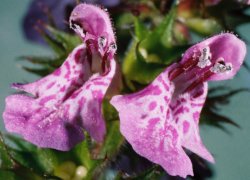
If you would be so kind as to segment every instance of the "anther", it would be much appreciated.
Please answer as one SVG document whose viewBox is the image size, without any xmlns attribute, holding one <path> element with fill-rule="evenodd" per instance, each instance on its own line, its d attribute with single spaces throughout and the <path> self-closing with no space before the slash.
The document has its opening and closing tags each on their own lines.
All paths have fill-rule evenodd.
<svg viewBox="0 0 250 180">
<path fill-rule="evenodd" d="M 214 73 L 221 73 L 228 72 L 232 70 L 232 65 L 228 63 L 229 64 L 225 64 L 224 60 L 223 58 L 219 58 L 215 64 L 210 68 L 210 71 Z"/>
<path fill-rule="evenodd" d="M 98 39 L 98 47 L 100 48 L 104 48 L 107 42 L 107 40 L 104 36 L 100 36 Z"/>
<path fill-rule="evenodd" d="M 117 47 L 115 43 L 111 43 L 109 47 L 109 51 L 111 51 L 115 52 L 117 49 Z"/>
<path fill-rule="evenodd" d="M 210 71 L 214 73 L 221 73 L 231 71 L 232 69 L 231 65 L 225 65 L 218 63 L 216 63 L 212 68 L 211 66 Z"/>
<path fill-rule="evenodd" d="M 79 25 L 75 22 L 74 21 L 70 21 L 70 28 L 74 30 L 75 32 L 79 33 L 82 38 L 86 37 L 85 36 L 85 34 L 83 30 L 80 25 Z"/>
<path fill-rule="evenodd" d="M 211 56 L 210 49 L 207 45 L 207 47 L 203 48 L 201 52 L 201 56 L 199 58 L 199 62 L 198 60 L 197 66 L 201 68 L 205 68 L 206 66 L 210 66 L 211 64 L 211 60 L 210 62 Z"/>
</svg>

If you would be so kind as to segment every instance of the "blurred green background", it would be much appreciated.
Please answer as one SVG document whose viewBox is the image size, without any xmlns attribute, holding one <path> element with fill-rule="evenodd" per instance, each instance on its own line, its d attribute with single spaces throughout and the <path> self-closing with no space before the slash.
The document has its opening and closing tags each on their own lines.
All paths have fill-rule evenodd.
<svg viewBox="0 0 250 180">
<path fill-rule="evenodd" d="M 226 126 L 231 133 L 225 133 L 219 129 L 206 126 L 201 127 L 201 132 L 204 143 L 213 154 L 216 160 L 216 164 L 212 165 L 215 171 L 215 175 L 212 179 L 224 180 L 249 179 L 250 177 L 250 98 L 250 93 L 242 93 L 231 98 L 231 104 L 222 108 L 221 113 L 229 117 L 240 125 L 242 129 L 238 129 L 232 126 Z M 0 65 L 0 109 L 2 114 L 4 107 L 4 100 L 6 96 L 14 91 L 9 87 L 12 82 L 22 82 L 26 81 L 29 82 L 38 78 L 37 76 L 27 73 L 17 65 L 24 62 L 18 61 L 18 57 L 25 55 L 42 55 L 50 53 L 46 48 L 27 42 L 22 35 L 21 26 L 21 22 L 23 15 L 27 9 L 30 0 L 1 0 L 0 9 L 0 58 L 1 56 Z M 243 67 L 241 71 L 234 80 L 218 83 L 221 85 L 229 86 L 233 88 L 246 87 L 250 87 L 250 73 Z M 250 25 L 240 27 L 240 32 L 250 41 Z M 2 131 L 4 128 L 1 117 L 0 127 Z M 250 57 L 249 52 L 246 60 L 249 64 Z M 210 83 L 210 87 L 219 84 L 215 83 Z M 250 50 L 250 46 L 248 46 L 248 50 Z"/>
</svg>

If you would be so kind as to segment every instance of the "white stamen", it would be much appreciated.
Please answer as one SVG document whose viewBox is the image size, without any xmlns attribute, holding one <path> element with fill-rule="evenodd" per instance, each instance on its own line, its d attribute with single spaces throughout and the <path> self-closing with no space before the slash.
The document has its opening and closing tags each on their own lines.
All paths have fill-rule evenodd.
<svg viewBox="0 0 250 180">
<path fill-rule="evenodd" d="M 115 52 L 117 49 L 117 47 L 115 43 L 111 43 L 109 47 L 109 48 L 108 52 L 109 51 Z"/>
<path fill-rule="evenodd" d="M 98 47 L 101 49 L 105 47 L 106 46 L 107 40 L 104 36 L 100 36 L 98 39 Z"/>
<path fill-rule="evenodd" d="M 213 67 L 210 68 L 210 71 L 214 73 L 221 73 L 228 72 L 232 71 L 232 64 L 230 63 L 224 64 L 224 60 L 223 58 L 219 58 L 216 63 L 215 63 Z"/>
<path fill-rule="evenodd" d="M 76 24 L 73 24 L 70 20 L 70 28 L 74 30 L 76 33 L 80 34 L 80 35 L 83 39 L 85 36 L 85 35 L 82 28 L 80 26 Z"/>
<path fill-rule="evenodd" d="M 210 49 L 207 45 L 206 47 L 202 49 L 201 54 L 200 58 L 199 56 L 199 62 L 198 60 L 197 66 L 201 68 L 205 68 L 206 66 L 210 66 L 211 64 L 211 60 L 210 62 L 211 56 Z"/>
</svg>

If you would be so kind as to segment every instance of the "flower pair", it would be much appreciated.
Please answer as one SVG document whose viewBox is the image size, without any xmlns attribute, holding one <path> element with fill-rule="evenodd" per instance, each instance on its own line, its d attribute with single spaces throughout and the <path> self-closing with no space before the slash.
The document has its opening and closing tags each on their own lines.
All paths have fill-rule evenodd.
<svg viewBox="0 0 250 180">
<path fill-rule="evenodd" d="M 180 62 L 172 64 L 144 89 L 134 94 L 114 96 L 111 100 L 111 104 L 119 111 L 121 132 L 137 153 L 160 165 L 171 175 L 178 175 L 184 177 L 193 174 L 192 165 L 184 149 L 187 149 L 212 162 L 215 160 L 202 143 L 199 133 L 198 123 L 200 114 L 207 95 L 207 80 L 222 80 L 232 78 L 240 68 L 246 53 L 245 44 L 234 35 L 226 33 L 208 39 L 189 48 L 183 56 Z M 41 147 L 46 147 L 61 150 L 68 150 L 84 139 L 83 129 L 87 131 L 95 141 L 102 141 L 105 134 L 105 125 L 101 110 L 102 101 L 115 73 L 116 65 L 114 58 L 116 48 L 115 39 L 110 20 L 106 12 L 92 5 L 80 4 L 73 11 L 70 18 L 70 26 L 83 40 L 85 44 L 77 46 L 61 66 L 51 74 L 31 84 L 13 84 L 13 87 L 25 91 L 31 95 L 11 95 L 6 98 L 6 108 L 3 115 L 5 126 L 8 131 L 20 134 L 27 140 Z"/>
</svg>

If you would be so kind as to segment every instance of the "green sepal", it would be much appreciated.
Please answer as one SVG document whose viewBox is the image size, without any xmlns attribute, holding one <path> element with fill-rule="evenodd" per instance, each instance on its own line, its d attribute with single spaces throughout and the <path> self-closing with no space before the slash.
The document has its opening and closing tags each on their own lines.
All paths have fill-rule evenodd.
<svg viewBox="0 0 250 180">
<path fill-rule="evenodd" d="M 130 46 L 130 48 L 125 57 L 123 62 L 122 71 L 127 82 L 128 81 L 134 81 L 138 82 L 142 84 L 147 84 L 151 82 L 158 74 L 164 70 L 164 66 L 160 65 L 161 64 L 148 63 L 141 60 L 137 58 L 136 51 L 136 42 L 132 42 L 134 43 Z"/>
<path fill-rule="evenodd" d="M 16 164 L 11 156 L 10 152 L 9 152 L 7 147 L 5 143 L 1 133 L 0 134 L 0 169 L 13 169 Z"/>
<path fill-rule="evenodd" d="M 166 16 L 165 16 L 160 25 L 155 28 L 151 33 L 149 33 L 147 37 L 142 41 L 141 46 L 149 51 L 159 48 L 158 46 L 160 42 L 163 46 L 163 47 L 168 48 L 172 46 L 173 44 L 173 28 L 176 16 L 176 6 L 174 6 Z"/>
<path fill-rule="evenodd" d="M 210 18 L 211 19 L 205 19 L 197 17 L 193 17 L 195 18 L 189 18 L 185 20 L 185 24 L 193 31 L 201 35 L 205 36 L 209 36 L 216 33 L 218 33 L 223 30 L 222 29 L 221 25 L 214 19 Z"/>
</svg>

